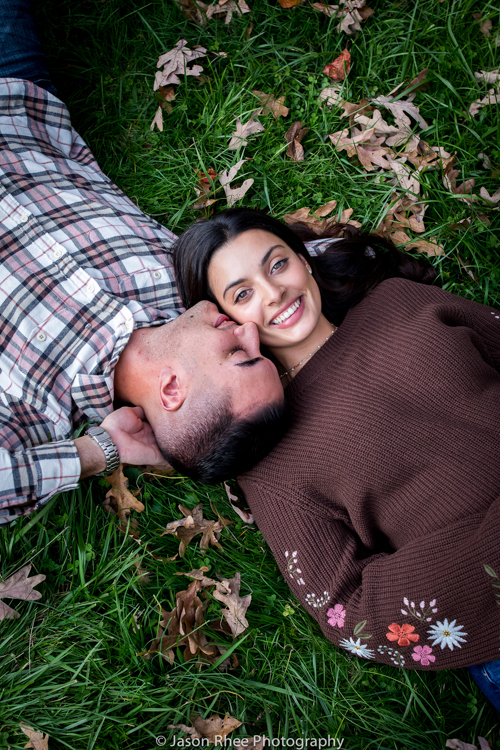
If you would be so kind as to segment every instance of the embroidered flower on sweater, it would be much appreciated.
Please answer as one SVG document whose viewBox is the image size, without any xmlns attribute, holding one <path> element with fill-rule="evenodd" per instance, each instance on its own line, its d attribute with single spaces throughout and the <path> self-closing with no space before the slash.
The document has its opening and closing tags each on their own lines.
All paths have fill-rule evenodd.
<svg viewBox="0 0 500 750">
<path fill-rule="evenodd" d="M 382 655 L 387 654 L 392 662 L 397 666 L 402 667 L 405 665 L 405 660 L 401 653 L 398 650 L 385 645 L 379 645 L 377 648 L 378 653 Z"/>
<path fill-rule="evenodd" d="M 359 637 L 356 642 L 352 637 L 348 639 L 350 640 L 344 639 L 340 640 L 339 646 L 349 651 L 355 655 L 368 659 L 374 659 L 374 651 L 368 648 L 367 644 L 362 644 Z"/>
<path fill-rule="evenodd" d="M 294 551 L 290 554 L 288 550 L 284 552 L 287 559 L 290 555 L 290 558 L 287 563 L 287 570 L 291 578 L 292 578 L 296 581 L 298 585 L 305 585 L 305 582 L 301 576 L 302 572 L 300 568 L 298 568 L 298 562 L 297 558 L 298 552 Z"/>
<path fill-rule="evenodd" d="M 337 604 L 332 608 L 330 608 L 327 612 L 328 623 L 333 627 L 337 626 L 340 628 L 344 626 L 345 619 L 346 615 L 346 611 L 342 604 Z"/>
<path fill-rule="evenodd" d="M 425 601 L 421 601 L 419 605 L 415 605 L 413 601 L 409 602 L 408 598 L 404 597 L 403 602 L 406 608 L 407 609 L 401 609 L 401 613 L 405 616 L 412 616 L 423 622 L 431 622 L 433 618 L 431 615 L 437 613 L 436 601 L 435 599 L 429 602 L 427 606 Z"/>
<path fill-rule="evenodd" d="M 414 660 L 421 663 L 424 667 L 435 661 L 436 657 L 432 653 L 432 649 L 429 645 L 419 646 L 414 647 L 413 652 L 411 655 Z"/>
<path fill-rule="evenodd" d="M 322 597 L 314 593 L 310 593 L 305 596 L 306 603 L 315 608 L 321 607 L 328 602 L 330 596 L 328 592 L 324 591 Z"/>
<path fill-rule="evenodd" d="M 432 645 L 432 646 L 441 645 L 441 649 L 444 649 L 447 645 L 452 651 L 455 645 L 461 649 L 461 642 L 466 642 L 466 638 L 463 638 L 468 634 L 463 631 L 463 626 L 456 625 L 456 619 L 450 622 L 446 619 L 442 622 L 438 622 L 427 631 L 430 637 L 429 639 L 434 639 Z"/>
<path fill-rule="evenodd" d="M 413 633 L 415 627 L 405 623 L 400 626 L 396 623 L 393 623 L 388 626 L 390 632 L 386 633 L 386 637 L 391 641 L 397 641 L 399 646 L 409 646 L 411 641 L 415 642 L 419 640 L 420 635 Z"/>
</svg>

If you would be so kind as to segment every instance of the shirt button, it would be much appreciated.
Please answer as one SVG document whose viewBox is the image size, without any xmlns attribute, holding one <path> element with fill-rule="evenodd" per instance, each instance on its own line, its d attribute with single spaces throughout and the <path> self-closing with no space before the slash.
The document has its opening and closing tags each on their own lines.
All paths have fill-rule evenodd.
<svg viewBox="0 0 500 750">
<path fill-rule="evenodd" d="M 93 295 L 96 293 L 97 289 L 97 285 L 92 281 L 90 281 L 87 285 L 87 290 L 89 294 Z"/>
<path fill-rule="evenodd" d="M 39 332 L 36 337 L 38 340 L 38 341 L 42 342 L 46 340 L 46 334 L 42 332 Z"/>
<path fill-rule="evenodd" d="M 157 279 L 161 278 L 162 275 L 160 271 L 155 271 L 153 272 L 153 276 L 156 280 Z"/>
<path fill-rule="evenodd" d="M 130 331 L 133 329 L 134 325 L 134 324 L 133 320 L 128 320 L 125 322 L 125 326 L 128 331 Z"/>
<path fill-rule="evenodd" d="M 21 218 L 21 222 L 24 223 L 28 222 L 30 217 L 28 216 L 30 215 L 23 215 Z"/>
<path fill-rule="evenodd" d="M 54 258 L 59 259 L 62 255 L 63 254 L 61 250 L 60 249 L 56 249 L 53 254 L 54 256 Z"/>
</svg>

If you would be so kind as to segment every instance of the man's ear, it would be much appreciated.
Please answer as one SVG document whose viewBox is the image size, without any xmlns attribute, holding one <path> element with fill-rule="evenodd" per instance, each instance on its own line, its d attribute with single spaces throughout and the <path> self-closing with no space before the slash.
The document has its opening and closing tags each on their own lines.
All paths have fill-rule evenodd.
<svg viewBox="0 0 500 750">
<path fill-rule="evenodd" d="M 185 377 L 181 375 L 170 367 L 166 367 L 161 370 L 159 377 L 159 391 L 160 401 L 163 408 L 168 411 L 176 411 L 181 407 L 187 397 L 188 389 Z"/>
</svg>

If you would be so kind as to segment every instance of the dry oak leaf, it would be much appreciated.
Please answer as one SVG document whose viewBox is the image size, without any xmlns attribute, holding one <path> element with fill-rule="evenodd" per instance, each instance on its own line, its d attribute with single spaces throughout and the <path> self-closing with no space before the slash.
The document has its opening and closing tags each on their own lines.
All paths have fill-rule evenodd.
<svg viewBox="0 0 500 750">
<path fill-rule="evenodd" d="M 222 614 L 226 620 L 230 628 L 234 638 L 244 632 L 248 627 L 248 622 L 245 616 L 246 611 L 250 605 L 252 597 L 251 594 L 240 598 L 239 593 L 241 582 L 241 575 L 238 571 L 232 579 L 227 579 L 223 578 L 220 583 L 223 585 L 217 587 L 213 594 L 214 598 L 226 605 L 227 609 L 222 609 Z M 229 593 L 226 592 L 229 588 Z"/>
<path fill-rule="evenodd" d="M 330 5 L 318 2 L 314 3 L 312 7 L 330 17 L 337 16 L 341 21 L 337 28 L 337 32 L 343 32 L 350 36 L 355 35 L 361 28 L 360 24 L 372 15 L 374 11 L 365 5 L 365 0 L 340 0 L 340 5 Z"/>
<path fill-rule="evenodd" d="M 185 647 L 183 655 L 185 662 L 197 656 L 212 663 L 218 658 L 221 653 L 215 644 L 209 644 L 207 639 L 201 628 L 205 625 L 204 616 L 205 605 L 198 596 L 201 585 L 199 581 L 194 580 L 187 589 L 176 594 L 176 608 L 169 612 L 160 607 L 162 617 L 158 627 L 157 637 L 152 642 L 148 650 L 143 657 L 150 660 L 156 653 L 160 653 L 163 658 L 171 664 L 174 660 L 174 654 L 173 647 Z"/>
<path fill-rule="evenodd" d="M 104 504 L 105 508 L 114 515 L 116 514 L 120 517 L 129 514 L 131 509 L 141 514 L 145 507 L 134 495 L 128 488 L 129 482 L 128 478 L 123 474 L 123 464 L 119 464 L 121 465 L 110 475 L 104 478 L 105 482 L 111 485 L 111 489 L 106 494 Z"/>
<path fill-rule="evenodd" d="M 198 197 L 196 202 L 191 206 L 195 210 L 202 210 L 208 208 L 218 200 L 210 196 L 215 194 L 216 190 L 214 184 L 218 175 L 213 168 L 209 168 L 206 173 L 202 171 L 197 172 L 198 181 L 195 187 L 195 191 Z"/>
<path fill-rule="evenodd" d="M 223 171 L 220 176 L 220 183 L 225 193 L 228 206 L 231 207 L 236 202 L 242 199 L 254 182 L 254 178 L 248 178 L 242 183 L 240 187 L 232 188 L 229 183 L 235 178 L 238 172 L 246 159 L 242 159 L 235 165 L 228 170 Z"/>
<path fill-rule="evenodd" d="M 491 19 L 483 19 L 483 13 L 472 13 L 473 17 L 478 23 L 480 32 L 486 37 L 490 37 L 490 33 L 492 28 L 492 23 Z"/>
<path fill-rule="evenodd" d="M 303 3 L 305 1 L 303 0 L 278 0 L 279 4 L 282 8 L 289 8 L 294 7 Z"/>
<path fill-rule="evenodd" d="M 304 160 L 304 150 L 301 141 L 308 131 L 310 129 L 303 126 L 302 122 L 297 121 L 289 128 L 284 137 L 288 144 L 288 148 L 286 154 L 288 156 L 294 161 L 298 162 Z"/>
<path fill-rule="evenodd" d="M 319 101 L 324 101 L 326 106 L 330 107 L 334 106 L 344 106 L 345 103 L 341 96 L 342 84 L 335 84 L 325 88 L 320 92 L 319 97 Z"/>
<path fill-rule="evenodd" d="M 214 16 L 218 16 L 225 15 L 225 24 L 229 24 L 234 14 L 240 16 L 251 11 L 245 0 L 219 0 L 218 4 L 208 6 L 206 13 L 208 20 Z"/>
<path fill-rule="evenodd" d="M 390 239 L 397 245 L 405 245 L 405 249 L 409 250 L 415 248 L 418 252 L 425 253 L 430 257 L 439 256 L 444 253 L 444 249 L 442 245 L 421 239 L 417 240 L 411 239 L 405 232 L 398 230 L 390 234 Z"/>
<path fill-rule="evenodd" d="M 173 49 L 166 53 L 160 55 L 157 64 L 158 69 L 163 66 L 163 71 L 156 71 L 154 88 L 155 92 L 161 86 L 167 86 L 171 84 L 179 84 L 181 81 L 178 75 L 183 75 L 199 76 L 203 70 L 203 66 L 195 65 L 188 67 L 188 65 L 198 58 L 206 55 L 206 48 L 198 46 L 193 50 L 188 49 L 186 40 L 180 39 Z"/>
<path fill-rule="evenodd" d="M 236 129 L 232 134 L 231 140 L 228 146 L 228 150 L 237 150 L 238 148 L 246 146 L 248 142 L 247 139 L 251 134 L 253 134 L 265 131 L 264 125 L 254 119 L 263 111 L 259 109 L 254 112 L 246 123 L 241 123 L 240 119 L 236 117 Z"/>
<path fill-rule="evenodd" d="M 200 582 L 201 588 L 206 588 L 212 586 L 217 586 L 220 582 L 205 576 L 205 574 L 210 568 L 203 566 L 199 569 L 194 569 L 187 573 L 182 572 L 178 572 L 173 575 L 180 576 L 185 576 L 191 578 Z M 229 592 L 229 589 L 226 590 Z"/>
<path fill-rule="evenodd" d="M 451 739 L 446 742 L 446 748 L 452 748 L 452 750 L 477 750 L 477 747 L 468 743 L 465 743 L 458 739 Z M 480 750 L 491 750 L 490 745 L 486 739 L 482 737 L 478 737 L 479 744 Z"/>
<path fill-rule="evenodd" d="M 207 25 L 206 13 L 208 6 L 207 4 L 198 0 L 174 0 L 177 4 L 188 20 L 189 20 L 202 27 Z"/>
<path fill-rule="evenodd" d="M 496 190 L 496 192 L 492 195 L 489 194 L 487 190 L 483 186 L 480 189 L 480 196 L 485 200 L 491 203 L 495 204 L 500 201 L 500 188 Z"/>
<path fill-rule="evenodd" d="M 23 733 L 29 738 L 29 742 L 23 746 L 25 749 L 40 750 L 49 750 L 48 743 L 49 739 L 49 735 L 45 733 L 36 731 L 31 727 L 24 724 L 20 724 L 20 727 Z"/>
<path fill-rule="evenodd" d="M 337 58 L 333 62 L 326 65 L 323 71 L 323 73 L 335 81 L 344 80 L 350 71 L 351 63 L 351 56 L 346 47 Z"/>
<path fill-rule="evenodd" d="M 472 117 L 476 116 L 483 107 L 500 103 L 500 91 L 496 90 L 492 88 L 488 92 L 486 96 L 482 99 L 478 99 L 473 102 L 469 107 L 469 112 Z"/>
<path fill-rule="evenodd" d="M 32 601 L 38 600 L 42 596 L 40 592 L 33 590 L 35 586 L 45 580 L 46 576 L 41 574 L 28 578 L 32 565 L 26 565 L 14 574 L 0 582 L 0 620 L 5 619 L 18 619 L 20 616 L 16 611 L 7 605 L 1 600 L 5 598 Z"/>
<path fill-rule="evenodd" d="M 223 527 L 219 520 L 216 521 L 203 518 L 203 507 L 200 502 L 192 511 L 180 504 L 179 508 L 185 518 L 168 523 L 162 535 L 173 534 L 180 540 L 179 553 L 180 558 L 184 556 L 187 546 L 192 539 L 199 534 L 203 534 L 200 543 L 200 549 L 207 550 L 210 544 L 222 549 L 219 543 L 220 533 Z"/>
<path fill-rule="evenodd" d="M 232 493 L 229 485 L 224 481 L 224 485 L 226 492 L 227 496 L 233 510 L 245 523 L 250 524 L 254 523 L 254 519 L 252 513 L 248 510 L 243 509 L 238 505 L 239 501 L 238 496 Z"/>
<path fill-rule="evenodd" d="M 410 117 L 414 119 L 421 127 L 422 129 L 426 129 L 428 126 L 426 122 L 421 116 L 418 107 L 412 103 L 416 94 L 413 91 L 406 100 L 401 99 L 393 101 L 394 96 L 381 96 L 371 99 L 372 103 L 376 105 L 387 109 L 400 121 L 409 127 L 411 126 L 411 122 Z"/>
<path fill-rule="evenodd" d="M 225 744 L 227 736 L 243 723 L 226 713 L 223 718 L 214 714 L 208 719 L 203 719 L 198 713 L 193 713 L 190 718 L 192 725 L 192 729 L 182 724 L 168 726 L 169 729 L 180 729 L 184 732 L 190 734 L 191 737 L 199 739 L 206 738 L 211 743 L 218 745 Z"/>
<path fill-rule="evenodd" d="M 443 184 L 449 191 L 457 196 L 463 202 L 468 203 L 476 201 L 477 196 L 470 194 L 475 185 L 475 179 L 470 179 L 457 186 L 457 178 L 460 174 L 460 170 L 453 169 L 457 159 L 456 153 L 443 161 L 442 160 L 443 172 Z"/>
<path fill-rule="evenodd" d="M 335 217 L 326 218 L 337 206 L 337 200 L 332 200 L 317 209 L 311 215 L 309 207 L 304 207 L 292 213 L 284 215 L 282 218 L 285 223 L 290 224 L 301 223 L 306 225 L 319 235 L 337 223 L 344 224 L 349 224 L 358 227 L 362 225 L 358 222 L 350 219 L 354 209 L 344 209 L 339 220 Z"/>
<path fill-rule="evenodd" d="M 154 117 L 152 122 L 150 126 L 150 130 L 153 131 L 156 126 L 162 133 L 163 129 L 163 112 L 161 106 L 158 106 Z"/>
<path fill-rule="evenodd" d="M 264 92 L 256 90 L 252 90 L 252 93 L 260 100 L 262 107 L 262 111 L 264 114 L 270 111 L 277 120 L 281 116 L 286 117 L 289 112 L 289 108 L 285 107 L 284 104 L 285 96 L 279 97 L 278 99 L 274 99 L 273 94 L 267 94 Z"/>
<path fill-rule="evenodd" d="M 486 83 L 491 84 L 496 84 L 500 85 L 500 73 L 498 67 L 497 69 L 489 72 L 485 71 L 475 72 L 474 74 L 475 78 Z"/>
</svg>

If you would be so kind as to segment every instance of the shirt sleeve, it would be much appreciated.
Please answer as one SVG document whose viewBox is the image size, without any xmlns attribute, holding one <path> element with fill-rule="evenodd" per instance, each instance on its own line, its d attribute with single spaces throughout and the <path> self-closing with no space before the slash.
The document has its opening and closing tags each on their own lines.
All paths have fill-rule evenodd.
<svg viewBox="0 0 500 750">
<path fill-rule="evenodd" d="M 246 480 L 241 483 L 259 528 L 269 544 L 286 581 L 299 601 L 318 623 L 328 639 L 348 652 L 360 657 L 402 667 L 433 670 L 465 667 L 500 658 L 500 597 L 493 585 L 500 577 L 500 496 L 485 513 L 470 516 L 420 538 L 395 551 L 375 554 L 364 546 L 345 520 L 328 518 L 324 511 L 313 512 L 310 499 L 298 495 L 290 488 L 277 488 Z"/>
<path fill-rule="evenodd" d="M 11 451 L 0 447 L 0 524 L 8 522 L 21 515 L 25 515 L 43 506 L 55 493 L 77 487 L 81 471 L 80 461 L 74 441 L 69 439 L 45 444 L 21 451 Z"/>
</svg>

